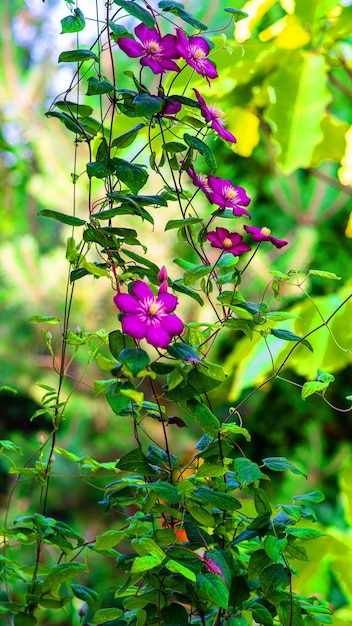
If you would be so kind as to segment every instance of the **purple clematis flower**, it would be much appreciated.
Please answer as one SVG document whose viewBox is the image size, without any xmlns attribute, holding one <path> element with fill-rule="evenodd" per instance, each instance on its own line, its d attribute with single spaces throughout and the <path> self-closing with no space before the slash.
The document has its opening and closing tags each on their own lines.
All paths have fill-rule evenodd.
<svg viewBox="0 0 352 626">
<path fill-rule="evenodd" d="M 281 248 L 286 245 L 287 245 L 288 241 L 280 240 L 270 235 L 271 232 L 269 228 L 264 227 L 261 229 L 258 227 L 252 227 L 245 225 L 244 228 L 251 236 L 253 240 L 258 242 L 267 241 L 271 242 L 276 248 Z"/>
<path fill-rule="evenodd" d="M 181 29 L 177 29 L 177 38 L 178 42 L 176 48 L 180 56 L 186 60 L 187 64 L 191 66 L 195 71 L 205 77 L 210 84 L 210 79 L 215 79 L 218 75 L 215 64 L 206 58 L 209 53 L 210 48 L 208 43 L 204 38 L 197 36 L 192 36 L 188 39 Z"/>
<path fill-rule="evenodd" d="M 211 105 L 208 107 L 205 102 L 205 101 L 197 89 L 194 89 L 195 94 L 198 101 L 200 105 L 201 114 L 205 119 L 207 123 L 211 122 L 211 126 L 213 130 L 217 132 L 221 138 L 232 143 L 236 143 L 237 140 L 233 134 L 224 128 L 223 121 L 222 119 L 225 114 L 220 108 L 215 105 Z"/>
<path fill-rule="evenodd" d="M 159 288 L 158 296 L 155 296 L 147 284 L 142 281 L 136 281 L 132 287 L 132 295 L 120 293 L 114 297 L 114 302 L 123 314 L 121 321 L 123 331 L 135 339 L 141 339 L 145 338 L 147 342 L 157 348 L 167 348 L 171 341 L 173 336 L 181 334 L 184 328 L 184 325 L 180 318 L 172 313 L 177 306 L 178 300 L 175 296 L 167 292 L 167 285 L 165 280 Z"/>
<path fill-rule="evenodd" d="M 187 174 L 189 175 L 192 180 L 193 184 L 197 187 L 201 189 L 208 199 L 210 199 L 210 195 L 212 192 L 212 190 L 209 185 L 207 176 L 202 174 L 197 174 L 193 166 L 190 166 L 190 167 L 186 169 Z"/>
<path fill-rule="evenodd" d="M 162 110 L 162 115 L 165 117 L 173 117 L 181 110 L 182 106 L 180 102 L 174 101 L 168 101 L 164 106 Z"/>
<path fill-rule="evenodd" d="M 221 208 L 229 207 L 233 209 L 233 214 L 236 216 L 240 216 L 244 214 L 251 218 L 250 214 L 244 207 L 249 206 L 251 199 L 247 196 L 246 192 L 242 187 L 234 186 L 230 180 L 226 180 L 212 176 L 208 176 L 208 184 L 212 191 L 209 196 L 211 202 L 218 205 Z"/>
<path fill-rule="evenodd" d="M 141 22 L 134 30 L 135 34 L 141 42 L 140 43 L 128 37 L 122 37 L 117 40 L 118 46 L 131 58 L 142 57 L 140 61 L 142 66 L 146 66 L 150 67 L 154 74 L 160 74 L 168 70 L 179 72 L 181 70 L 172 59 L 179 58 L 180 54 L 176 51 L 177 37 L 174 35 L 167 35 L 162 38 L 156 29 L 150 29 Z"/>
<path fill-rule="evenodd" d="M 234 254 L 235 256 L 239 256 L 245 252 L 250 251 L 250 247 L 247 243 L 243 242 L 243 237 L 237 233 L 231 233 L 225 228 L 220 227 L 216 227 L 215 231 L 209 232 L 206 237 L 213 247 L 219 248 L 227 252 Z"/>
</svg>

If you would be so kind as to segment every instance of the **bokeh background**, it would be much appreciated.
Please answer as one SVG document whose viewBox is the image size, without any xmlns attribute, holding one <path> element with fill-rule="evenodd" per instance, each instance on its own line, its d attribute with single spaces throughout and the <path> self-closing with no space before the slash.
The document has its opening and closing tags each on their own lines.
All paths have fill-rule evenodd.
<svg viewBox="0 0 352 626">
<path fill-rule="evenodd" d="M 352 8 L 351 3 L 322 0 L 238 0 L 235 7 L 249 13 L 249 18 L 227 28 L 227 39 L 220 36 L 229 18 L 224 0 L 213 0 L 206 9 L 203 1 L 187 1 L 184 6 L 211 27 L 219 76 L 206 95 L 226 111 L 226 125 L 239 140 L 233 151 L 219 141 L 214 144 L 221 175 L 246 188 L 252 200 L 253 222 L 270 228 L 275 236 L 288 240 L 290 245 L 281 252 L 260 249 L 241 286 L 243 293 L 258 299 L 271 277 L 269 270 L 285 272 L 290 268 L 326 270 L 342 278 L 338 281 L 311 277 L 303 284 L 313 301 L 306 298 L 302 290 L 283 285 L 280 300 L 270 296 L 273 307 L 298 314 L 297 320 L 283 325 L 300 335 L 319 323 L 319 313 L 325 320 L 351 292 L 352 186 Z M 58 54 L 74 45 L 74 36 L 60 35 L 60 20 L 69 12 L 64 0 L 2 0 L 0 7 L 0 224 L 0 439 L 9 439 L 23 447 L 25 459 L 37 450 L 41 437 L 50 433 L 50 423 L 44 415 L 29 419 L 39 409 L 43 390 L 37 383 L 55 387 L 57 381 L 40 326 L 27 323 L 34 314 L 62 317 L 68 269 L 64 251 L 70 228 L 37 214 L 45 208 L 69 213 L 72 205 L 73 136 L 58 120 L 44 116 L 54 98 L 68 87 L 71 68 L 57 65 Z M 240 413 L 253 438 L 245 452 L 255 461 L 267 456 L 285 456 L 308 473 L 308 481 L 296 476 L 274 477 L 268 486 L 279 503 L 295 494 L 322 488 L 327 499 L 317 507 L 317 517 L 328 537 L 311 545 L 309 562 L 302 565 L 300 581 L 302 592 L 325 595 L 336 610 L 333 618 L 335 626 L 352 623 L 352 418 L 346 398 L 351 392 L 352 307 L 349 303 L 331 322 L 334 340 L 325 328 L 312 339 L 313 353 L 301 347 L 285 368 L 282 379 L 270 382 L 244 402 Z M 94 395 L 94 381 L 109 377 L 109 350 L 103 345 L 100 358 L 91 362 L 71 401 L 58 445 L 80 455 L 92 455 L 101 461 L 111 461 L 129 448 L 131 436 L 128 423 L 112 414 L 103 395 Z M 267 349 L 239 333 L 229 333 L 212 357 L 225 363 L 229 381 L 212 397 L 220 417 L 271 374 Z M 53 481 L 51 512 L 83 528 L 89 519 L 92 534 L 104 529 L 104 518 L 97 505 L 101 484 L 95 479 L 96 490 L 76 475 L 66 458 L 60 460 L 63 478 Z M 118 328 L 109 282 L 89 275 L 77 283 L 71 322 L 72 331 Z M 176 280 L 179 270 L 171 261 L 180 252 L 176 241 L 173 249 L 163 227 L 174 216 L 172 205 L 166 216 L 159 208 L 154 234 L 148 224 L 143 227 L 145 236 L 158 234 L 158 248 L 150 252 L 156 263 L 163 259 Z M 328 394 L 330 405 L 315 395 L 303 401 L 295 384 L 315 379 L 318 367 L 336 376 Z M 76 352 L 65 383 L 67 395 L 81 377 L 91 352 L 100 341 L 95 337 L 89 347 Z M 32 506 L 25 481 L 17 489 L 11 501 L 11 517 L 28 511 Z M 4 516 L 13 484 L 7 475 L 8 461 L 0 456 L 0 504 Z M 185 460 L 192 454 L 199 432 L 177 432 L 177 445 Z M 77 215 L 86 216 L 85 183 L 76 186 Z M 189 318 L 205 314 L 190 302 L 180 302 Z M 278 363 L 288 349 L 280 341 L 271 346 Z M 60 340 L 59 326 L 45 327 L 52 332 L 54 351 Z M 119 58 L 119 71 L 129 70 L 129 59 Z M 91 42 L 95 33 L 89 22 L 84 37 Z M 121 117 L 121 133 L 135 124 Z M 95 7 L 80 6 L 86 15 Z M 82 166 L 88 159 L 81 153 Z"/>
</svg>

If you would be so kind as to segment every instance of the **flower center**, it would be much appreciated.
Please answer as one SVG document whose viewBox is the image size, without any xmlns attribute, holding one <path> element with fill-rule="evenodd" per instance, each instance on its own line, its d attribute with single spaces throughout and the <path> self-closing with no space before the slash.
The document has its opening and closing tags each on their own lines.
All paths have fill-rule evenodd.
<svg viewBox="0 0 352 626">
<path fill-rule="evenodd" d="M 264 228 L 261 228 L 261 233 L 265 235 L 265 236 L 269 236 L 271 232 L 272 231 L 268 228 L 266 227 L 262 227 Z"/>
<path fill-rule="evenodd" d="M 224 111 L 223 111 L 216 105 L 211 104 L 209 108 L 209 110 L 211 114 L 213 119 L 219 120 L 223 118 L 225 114 Z"/>
<path fill-rule="evenodd" d="M 159 309 L 159 307 L 158 303 L 154 300 L 149 306 L 148 311 L 148 315 L 153 316 L 154 316 L 158 313 Z"/>
<path fill-rule="evenodd" d="M 208 186 L 208 177 L 206 175 L 200 174 L 198 176 L 199 181 L 199 185 L 202 186 Z"/>
<path fill-rule="evenodd" d="M 226 187 L 224 190 L 224 195 L 225 199 L 231 201 L 238 198 L 238 195 L 236 189 L 233 187 Z"/>
<path fill-rule="evenodd" d="M 223 240 L 222 244 L 224 248 L 228 248 L 232 247 L 233 244 L 232 243 L 231 239 L 228 237 L 227 237 Z"/>
<path fill-rule="evenodd" d="M 155 55 L 161 52 L 161 47 L 158 42 L 154 40 L 146 41 L 145 48 L 148 55 Z"/>
<path fill-rule="evenodd" d="M 193 59 L 196 60 L 201 60 L 205 58 L 206 57 L 206 53 L 199 47 L 193 46 L 190 47 L 190 52 Z"/>
</svg>

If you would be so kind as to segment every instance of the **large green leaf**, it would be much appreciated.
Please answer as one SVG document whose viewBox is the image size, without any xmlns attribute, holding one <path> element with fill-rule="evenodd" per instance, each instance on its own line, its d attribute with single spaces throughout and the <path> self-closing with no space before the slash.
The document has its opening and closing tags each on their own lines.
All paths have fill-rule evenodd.
<svg viewBox="0 0 352 626">
<path fill-rule="evenodd" d="M 276 369 L 290 353 L 287 364 L 295 373 L 311 380 L 315 378 L 318 369 L 333 373 L 347 366 L 352 360 L 351 354 L 340 349 L 338 345 L 346 345 L 346 329 L 350 327 L 350 321 L 352 314 L 352 298 L 342 307 L 342 303 L 350 294 L 349 286 L 328 295 L 315 298 L 315 305 L 310 301 L 306 300 L 294 305 L 289 311 L 297 317 L 284 323 L 285 327 L 298 335 L 302 336 L 322 325 L 322 318 L 328 319 L 334 311 L 341 307 L 329 323 L 333 336 L 329 332 L 326 326 L 309 335 L 309 342 L 313 348 L 313 352 L 308 351 L 306 347 L 300 344 L 294 346 L 293 342 L 286 342 L 274 336 L 269 336 L 268 341 Z M 243 389 L 259 384 L 272 373 L 272 368 L 268 354 L 268 348 L 262 337 L 255 333 L 252 340 L 244 338 L 237 342 L 233 351 L 225 363 L 224 368 L 226 372 L 234 372 L 234 377 L 230 391 L 230 400 L 237 398 Z"/>
<path fill-rule="evenodd" d="M 226 587 L 224 582 L 220 576 L 216 574 L 210 573 L 206 575 L 198 574 L 196 580 L 196 591 L 199 596 L 207 600 L 211 603 L 224 609 L 226 609 L 229 601 L 229 591 Z"/>
<path fill-rule="evenodd" d="M 273 139 L 278 148 L 277 160 L 286 174 L 302 167 L 309 167 L 312 159 L 314 148 L 322 139 L 321 121 L 325 115 L 325 110 L 332 97 L 327 89 L 327 71 L 323 56 L 318 54 L 302 52 L 283 65 L 272 77 L 268 82 L 269 89 L 274 90 L 275 96 L 264 114 L 265 119 L 273 127 Z"/>
<path fill-rule="evenodd" d="M 84 16 L 82 12 L 79 8 L 75 8 L 72 15 L 66 17 L 61 20 L 62 30 L 62 34 L 67 33 L 78 32 L 84 29 L 85 25 L 85 20 Z"/>
<path fill-rule="evenodd" d="M 42 589 L 43 594 L 53 590 L 63 583 L 75 577 L 84 570 L 86 569 L 84 564 L 75 562 L 70 562 L 57 565 L 53 567 L 43 582 Z"/>
<path fill-rule="evenodd" d="M 336 7 L 336 0 L 309 0 L 309 2 L 306 0 L 296 0 L 295 5 L 295 12 L 297 16 L 301 19 L 304 24 L 308 22 L 312 25 L 317 22 L 332 8 Z"/>
<path fill-rule="evenodd" d="M 153 29 L 155 25 L 155 20 L 151 12 L 147 10 L 135 2 L 131 0 L 114 0 L 114 2 L 132 16 L 135 17 L 143 23 L 150 29 Z"/>
</svg>

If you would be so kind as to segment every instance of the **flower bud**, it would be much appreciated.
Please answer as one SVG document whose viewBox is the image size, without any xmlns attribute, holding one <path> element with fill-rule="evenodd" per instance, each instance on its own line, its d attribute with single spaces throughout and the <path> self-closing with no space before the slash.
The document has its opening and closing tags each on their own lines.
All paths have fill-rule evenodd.
<svg viewBox="0 0 352 626">
<path fill-rule="evenodd" d="M 162 266 L 162 267 L 158 274 L 158 279 L 160 283 L 163 283 L 165 281 L 167 281 L 168 277 L 167 271 L 165 266 Z"/>
<path fill-rule="evenodd" d="M 164 280 L 161 284 L 158 291 L 158 295 L 159 295 L 163 293 L 167 293 L 168 289 L 168 284 L 166 280 Z"/>
</svg>

